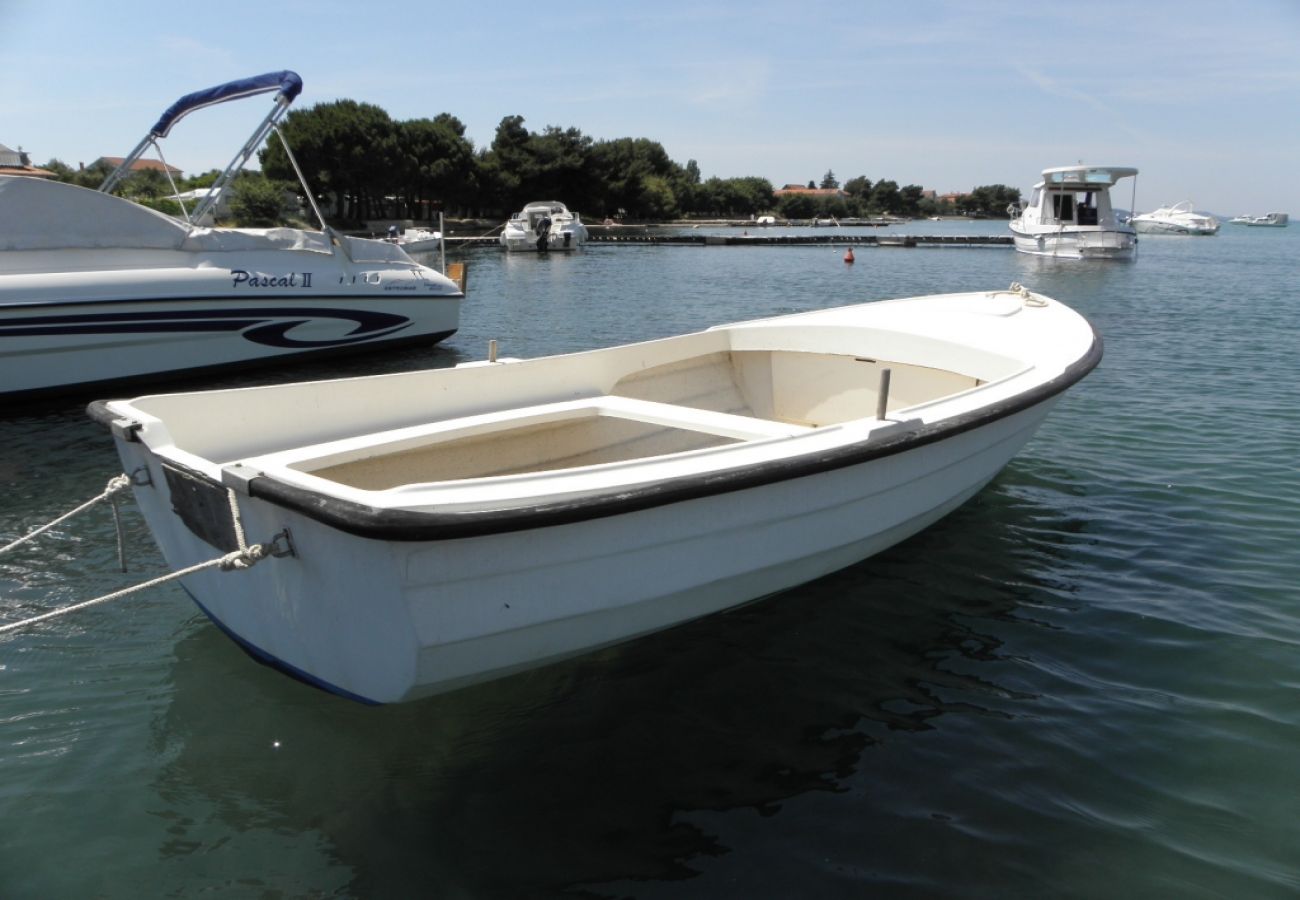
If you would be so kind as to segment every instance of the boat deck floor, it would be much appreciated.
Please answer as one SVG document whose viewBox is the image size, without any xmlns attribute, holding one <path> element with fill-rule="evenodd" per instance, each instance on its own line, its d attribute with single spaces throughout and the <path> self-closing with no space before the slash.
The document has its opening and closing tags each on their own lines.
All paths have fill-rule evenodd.
<svg viewBox="0 0 1300 900">
<path fill-rule="evenodd" d="M 811 426 L 621 396 L 604 395 L 461 417 L 290 448 L 242 460 L 243 465 L 269 473 L 292 470 L 364 490 L 382 490 L 407 484 L 544 471 L 632 460 L 744 442 L 792 437 L 816 430 Z"/>
</svg>

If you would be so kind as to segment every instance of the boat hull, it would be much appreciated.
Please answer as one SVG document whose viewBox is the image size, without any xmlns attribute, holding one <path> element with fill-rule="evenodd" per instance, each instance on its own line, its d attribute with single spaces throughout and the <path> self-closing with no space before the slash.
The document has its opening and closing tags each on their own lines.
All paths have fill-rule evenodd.
<svg viewBox="0 0 1300 900">
<path fill-rule="evenodd" d="M 585 227 L 581 232 L 574 230 L 555 231 L 546 236 L 544 246 L 537 236 L 529 232 L 503 232 L 499 239 L 500 244 L 509 252 L 565 252 L 579 250 L 586 240 Z"/>
<path fill-rule="evenodd" d="M 412 541 L 364 540 L 272 503 L 245 496 L 238 499 L 245 529 L 253 536 L 289 529 L 296 555 L 234 576 L 211 570 L 186 577 L 184 586 L 209 616 L 257 658 L 327 690 L 372 704 L 408 701 L 521 671 L 638 637 L 796 586 L 872 556 L 923 529 L 959 506 L 993 478 L 1028 440 L 1056 400 L 1052 399 L 942 441 L 929 442 L 869 462 L 738 491 L 568 524 L 450 540 Z M 171 568 L 190 566 L 213 557 L 213 547 L 178 523 L 171 486 L 157 483 L 135 494 Z M 150 466 L 149 452 L 139 443 L 118 444 L 127 472 Z"/>
<path fill-rule="evenodd" d="M 1113 231 L 1084 231 L 1070 230 L 1032 233 L 1012 228 L 1014 244 L 1016 251 L 1036 256 L 1067 259 L 1099 259 L 1130 260 L 1136 257 L 1137 241 L 1133 233 Z"/>
<path fill-rule="evenodd" d="M 448 294 L 446 283 L 437 273 L 424 274 L 412 266 L 358 274 L 323 271 L 320 259 L 304 262 L 300 270 L 277 258 L 261 268 L 282 273 L 275 284 L 252 289 L 238 279 L 245 270 L 194 265 L 173 269 L 0 275 L 0 398 L 29 399 L 158 377 L 180 377 L 321 355 L 359 352 L 399 344 L 436 343 L 457 331 L 461 294 Z"/>
<path fill-rule="evenodd" d="M 183 584 L 207 614 L 254 656 L 315 685 L 369 703 L 401 702 L 459 688 L 639 637 L 773 594 L 868 558 L 933 523 L 985 486 L 1031 437 L 1058 397 L 1099 363 L 1102 343 L 1085 319 L 1063 305 L 1013 284 L 1011 289 L 867 303 L 710 328 L 686 335 L 538 359 L 469 362 L 452 368 L 252 388 L 148 396 L 92 403 L 89 414 L 111 428 L 138 501 L 170 567 L 184 570 L 240 548 L 243 538 L 292 552 L 235 574 L 208 568 L 186 576 Z"/>
<path fill-rule="evenodd" d="M 1177 222 L 1157 221 L 1147 221 L 1134 219 L 1132 224 L 1137 233 L 1164 235 L 1189 235 L 1204 236 L 1215 235 L 1219 230 L 1218 226 L 1198 225 Z"/>
</svg>

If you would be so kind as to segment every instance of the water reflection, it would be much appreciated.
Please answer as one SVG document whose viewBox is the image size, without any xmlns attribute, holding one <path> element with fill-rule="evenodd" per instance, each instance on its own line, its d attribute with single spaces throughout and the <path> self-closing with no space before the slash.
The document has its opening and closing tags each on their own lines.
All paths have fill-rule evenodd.
<svg viewBox="0 0 1300 900">
<path fill-rule="evenodd" d="M 709 828 L 685 821 L 684 812 L 746 810 L 778 816 L 785 800 L 815 792 L 836 792 L 869 762 L 867 748 L 933 729 L 947 712 L 1008 718 L 1029 695 L 1002 681 L 997 664 L 1008 659 L 1002 623 L 1032 624 L 1036 608 L 1058 604 L 1069 586 L 1050 583 L 1051 554 L 1033 520 L 1048 514 L 999 484 L 935 527 L 888 554 L 777 597 L 600 654 L 416 704 L 372 710 L 320 694 L 251 663 L 211 627 L 201 628 L 177 645 L 173 700 L 155 728 L 159 749 L 172 748 L 156 787 L 169 806 L 183 811 L 201 797 L 224 827 L 242 833 L 267 829 L 324 846 L 331 862 L 350 871 L 349 893 L 358 896 L 406 896 L 435 887 L 457 887 L 473 896 L 535 896 L 575 886 L 687 878 L 702 861 L 731 850 Z M 200 828 L 177 827 L 163 855 L 215 852 Z M 1069 541 L 1069 527 L 1046 532 Z"/>
</svg>

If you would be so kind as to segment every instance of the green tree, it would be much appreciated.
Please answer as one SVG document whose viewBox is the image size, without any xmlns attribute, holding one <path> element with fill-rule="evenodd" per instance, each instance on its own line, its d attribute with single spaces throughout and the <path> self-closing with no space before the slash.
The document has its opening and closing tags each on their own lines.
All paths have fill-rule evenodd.
<svg viewBox="0 0 1300 900">
<path fill-rule="evenodd" d="M 623 208 L 631 217 L 658 218 L 651 208 L 660 208 L 665 197 L 662 185 L 648 181 L 653 178 L 664 179 L 669 189 L 685 177 L 682 168 L 672 161 L 660 143 L 644 138 L 620 138 L 596 142 L 592 147 L 590 176 L 604 196 L 596 204 L 596 213 L 604 215 Z M 676 191 L 672 208 L 677 209 Z"/>
<path fill-rule="evenodd" d="M 924 188 L 918 185 L 912 184 L 903 187 L 899 190 L 900 206 L 898 211 L 903 215 L 916 216 L 920 214 L 920 205 L 924 195 Z"/>
<path fill-rule="evenodd" d="M 840 186 L 838 181 L 835 177 L 833 171 L 828 169 L 823 178 L 820 184 L 821 189 L 838 189 Z"/>
<path fill-rule="evenodd" d="M 1019 202 L 1020 190 L 1000 184 L 978 186 L 958 201 L 958 208 L 966 214 L 996 217 L 1005 216 L 1008 205 Z"/>
<path fill-rule="evenodd" d="M 598 206 L 602 198 L 600 181 L 590 177 L 592 167 L 593 140 L 575 128 L 563 129 L 557 126 L 547 126 L 542 133 L 531 137 L 529 148 L 534 160 L 534 181 L 529 187 L 531 194 L 529 199 L 558 199 L 575 208 L 591 210 Z"/>
<path fill-rule="evenodd" d="M 464 135 L 465 126 L 453 116 L 443 113 L 433 119 L 422 118 L 398 123 L 396 129 L 397 182 L 394 195 L 400 197 L 403 217 L 423 218 L 437 208 L 464 211 L 478 205 L 479 171 L 472 144 Z"/>
<path fill-rule="evenodd" d="M 816 199 L 809 195 L 801 193 L 784 194 L 777 200 L 776 207 L 779 215 L 787 219 L 806 219 L 814 217 L 818 211 L 818 205 Z"/>
<path fill-rule="evenodd" d="M 291 112 L 280 126 L 300 165 L 311 190 L 334 201 L 335 217 L 355 221 L 372 217 L 383 210 L 385 197 L 394 186 L 394 170 L 401 165 L 396 159 L 395 124 L 384 109 L 352 100 L 339 100 Z M 280 141 L 268 141 L 259 156 L 263 172 L 270 178 L 287 181 L 297 181 Z"/>
<path fill-rule="evenodd" d="M 876 183 L 871 192 L 869 204 L 871 210 L 878 214 L 888 214 L 900 212 L 902 205 L 902 199 L 899 193 L 897 183 L 891 180 L 883 180 Z"/>
<path fill-rule="evenodd" d="M 845 192 L 852 198 L 862 201 L 868 200 L 872 189 L 872 182 L 864 176 L 859 175 L 845 182 L 844 187 Z"/>
<path fill-rule="evenodd" d="M 817 205 L 819 215 L 838 219 L 843 218 L 849 215 L 849 207 L 846 199 L 838 196 L 820 198 Z"/>
<path fill-rule="evenodd" d="M 261 173 L 243 172 L 232 182 L 230 209 L 238 227 L 271 227 L 282 224 L 288 218 L 285 206 L 286 184 L 264 177 Z"/>
</svg>

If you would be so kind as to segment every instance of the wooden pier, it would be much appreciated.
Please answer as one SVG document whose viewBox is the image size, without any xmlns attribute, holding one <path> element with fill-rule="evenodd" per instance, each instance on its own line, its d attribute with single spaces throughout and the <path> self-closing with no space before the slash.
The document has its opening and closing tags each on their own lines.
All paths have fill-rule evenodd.
<svg viewBox="0 0 1300 900">
<path fill-rule="evenodd" d="M 612 234 L 603 234 L 592 230 L 588 237 L 588 243 L 606 245 L 724 246 L 870 246 L 889 247 L 946 246 L 1012 246 L 1013 240 L 1010 235 L 904 235 L 888 234 L 846 235 L 826 234 L 800 235 L 750 235 L 655 234 L 643 232 Z M 446 240 L 449 247 L 497 246 L 497 237 L 463 237 L 449 236 Z"/>
</svg>

